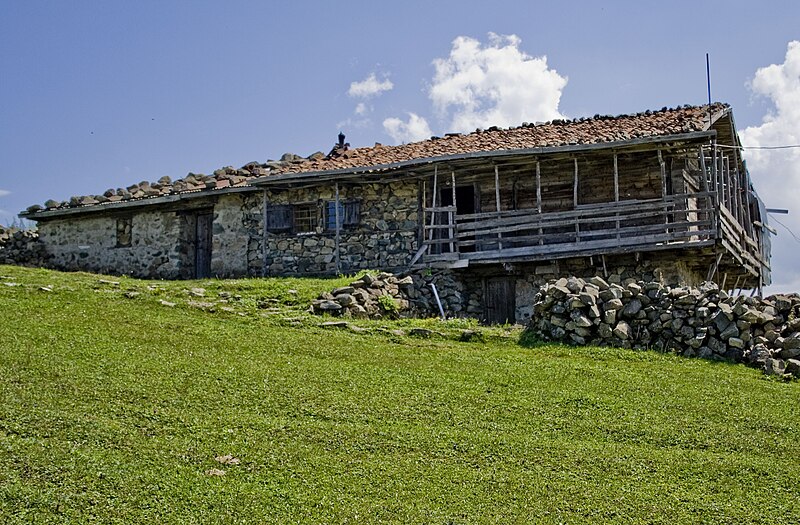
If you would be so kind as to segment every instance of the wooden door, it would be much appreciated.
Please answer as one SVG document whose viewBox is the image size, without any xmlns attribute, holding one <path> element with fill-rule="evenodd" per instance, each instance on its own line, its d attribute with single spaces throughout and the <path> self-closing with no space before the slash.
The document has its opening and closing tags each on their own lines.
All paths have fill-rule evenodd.
<svg viewBox="0 0 800 525">
<path fill-rule="evenodd" d="M 484 302 L 485 304 L 485 319 L 487 324 L 502 324 L 515 322 L 515 279 L 512 277 L 499 277 L 486 279 L 485 286 Z"/>
<path fill-rule="evenodd" d="M 195 278 L 206 278 L 211 276 L 212 231 L 213 221 L 213 212 L 203 212 L 196 215 L 195 228 Z"/>
</svg>

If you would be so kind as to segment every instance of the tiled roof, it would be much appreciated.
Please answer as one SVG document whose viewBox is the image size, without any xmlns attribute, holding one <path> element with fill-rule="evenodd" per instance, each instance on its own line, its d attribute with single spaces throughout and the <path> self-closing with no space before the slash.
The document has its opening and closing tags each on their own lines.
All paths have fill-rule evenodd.
<svg viewBox="0 0 800 525">
<path fill-rule="evenodd" d="M 485 152 L 531 148 L 592 144 L 687 133 L 707 129 L 709 106 L 690 106 L 618 116 L 599 116 L 570 120 L 557 120 L 542 124 L 528 124 L 513 128 L 503 129 L 495 127 L 466 134 L 450 134 L 442 138 L 434 137 L 427 140 L 396 146 L 385 146 L 378 143 L 374 146 L 334 152 L 326 158 L 289 165 L 281 169 L 277 173 L 298 173 L 375 166 L 412 160 L 476 152 Z M 714 113 L 728 108 L 723 104 L 714 104 L 710 109 Z"/>
<path fill-rule="evenodd" d="M 30 206 L 23 214 L 35 219 L 37 212 L 113 204 L 118 202 L 151 199 L 164 196 L 249 186 L 252 180 L 265 176 L 368 167 L 429 158 L 475 152 L 487 152 L 531 148 L 594 144 L 701 131 L 708 128 L 708 114 L 728 109 L 727 105 L 718 103 L 711 106 L 689 106 L 617 116 L 599 116 L 569 120 L 556 120 L 541 124 L 524 124 L 519 127 L 503 129 L 494 127 L 465 134 L 451 134 L 422 141 L 395 146 L 377 145 L 352 149 L 334 148 L 328 156 L 316 153 L 306 158 L 290 154 L 284 155 L 280 161 L 269 161 L 263 164 L 252 162 L 238 169 L 227 167 L 215 171 L 213 175 L 190 174 L 173 182 L 169 177 L 162 177 L 157 183 L 144 181 L 126 188 L 110 189 L 100 195 L 73 197 L 66 201 L 47 200 L 44 207 L 38 205 Z"/>
</svg>

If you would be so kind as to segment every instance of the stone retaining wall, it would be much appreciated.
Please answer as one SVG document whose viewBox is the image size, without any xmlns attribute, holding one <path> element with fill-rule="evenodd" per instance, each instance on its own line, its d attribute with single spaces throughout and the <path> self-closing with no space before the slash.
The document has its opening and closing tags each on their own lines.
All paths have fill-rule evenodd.
<svg viewBox="0 0 800 525">
<path fill-rule="evenodd" d="M 657 282 L 628 280 L 620 284 L 610 283 L 599 277 L 585 279 L 571 277 L 550 281 L 536 295 L 530 329 L 543 339 L 581 345 L 585 344 L 615 346 L 631 348 L 651 348 L 678 353 L 685 356 L 739 362 L 759 367 L 771 374 L 791 373 L 800 376 L 800 297 L 796 294 L 771 296 L 763 299 L 744 296 L 731 296 L 718 288 L 716 284 L 707 282 L 697 287 L 669 287 Z"/>
</svg>

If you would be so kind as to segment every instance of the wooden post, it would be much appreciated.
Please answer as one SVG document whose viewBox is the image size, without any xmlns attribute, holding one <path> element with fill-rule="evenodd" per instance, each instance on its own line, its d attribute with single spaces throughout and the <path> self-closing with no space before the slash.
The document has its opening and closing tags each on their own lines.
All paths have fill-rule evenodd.
<svg viewBox="0 0 800 525">
<path fill-rule="evenodd" d="M 750 200 L 749 181 L 747 177 L 745 173 L 741 174 L 742 180 L 744 186 L 743 195 L 744 193 L 743 203 L 745 222 L 747 229 L 748 235 L 751 239 L 755 240 L 752 219 L 750 209 Z"/>
<path fill-rule="evenodd" d="M 665 164 L 661 149 L 657 149 L 657 155 L 660 168 L 662 188 L 662 199 L 665 203 L 662 208 L 664 215 L 665 224 L 668 224 L 670 216 L 669 211 L 669 205 L 666 204 L 667 192 L 667 178 Z M 675 211 L 676 205 L 673 202 L 672 207 L 673 214 Z M 665 233 L 669 234 L 669 228 L 665 228 Z M 673 223 L 678 217 L 673 216 Z"/>
<path fill-rule="evenodd" d="M 451 253 L 455 252 L 455 217 L 455 212 L 448 212 L 448 220 L 451 227 L 448 231 L 451 239 L 450 248 Z M 456 187 L 455 174 L 454 170 L 451 170 L 452 201 L 452 206 L 455 207 L 456 205 Z"/>
<path fill-rule="evenodd" d="M 335 184 L 335 252 L 335 260 L 336 274 L 340 275 L 340 195 L 338 181 Z"/>
<path fill-rule="evenodd" d="M 709 192 L 709 187 L 707 175 L 707 168 L 706 168 L 704 152 L 702 146 L 700 146 L 699 155 L 699 161 L 701 173 L 701 188 L 703 192 Z M 702 216 L 702 220 L 708 220 L 710 216 L 709 211 L 712 205 L 711 199 L 707 197 L 701 200 L 704 203 L 705 211 Z"/>
<path fill-rule="evenodd" d="M 501 214 L 501 203 L 500 199 L 499 178 L 499 168 L 496 163 L 494 166 L 495 178 L 495 187 L 496 207 L 497 217 L 500 218 Z M 498 244 L 498 249 L 502 250 L 502 243 L 499 239 L 502 239 L 502 233 L 498 233 Z"/>
<path fill-rule="evenodd" d="M 432 199 L 431 208 L 435 209 L 436 205 L 436 199 L 438 180 L 438 165 L 435 165 L 434 170 L 434 175 L 432 193 Z M 431 213 L 429 237 L 429 241 L 433 240 L 433 236 L 435 221 L 436 212 L 432 211 Z"/>
<path fill-rule="evenodd" d="M 263 203 L 262 226 L 262 277 L 266 277 L 268 273 L 267 265 L 268 237 L 267 223 L 268 219 L 268 193 L 267 189 L 263 189 Z"/>
<path fill-rule="evenodd" d="M 578 204 L 578 164 L 577 157 L 574 157 L 574 171 L 573 190 L 573 194 L 574 208 L 577 208 Z"/>
<path fill-rule="evenodd" d="M 711 149 L 711 176 L 715 190 L 714 190 L 716 195 L 715 200 L 717 207 L 721 207 L 723 202 L 723 196 L 721 191 L 722 189 L 719 183 L 718 170 L 716 155 L 716 141 L 713 141 Z"/>
<path fill-rule="evenodd" d="M 537 159 L 536 164 L 536 197 L 537 213 L 541 214 L 542 210 L 541 180 L 540 162 Z"/>
<path fill-rule="evenodd" d="M 619 203 L 619 184 L 618 161 L 618 156 L 615 151 L 613 158 L 613 166 L 614 198 L 615 203 Z M 620 237 L 620 226 L 619 213 L 616 213 L 615 216 L 616 220 L 615 224 L 616 228 L 616 237 L 619 241 Z M 605 265 L 605 261 L 603 258 L 604 263 Z"/>
<path fill-rule="evenodd" d="M 573 191 L 574 209 L 577 209 L 578 205 L 578 164 L 577 157 L 574 157 L 574 178 Z M 575 222 L 575 236 L 576 242 L 580 240 L 580 235 L 579 220 L 576 215 Z"/>
<path fill-rule="evenodd" d="M 538 159 L 536 162 L 536 194 L 537 212 L 539 215 L 538 219 L 541 221 L 542 206 L 541 185 L 541 177 L 540 162 Z M 540 227 L 538 230 L 539 240 L 539 244 L 543 246 L 543 229 Z"/>
</svg>

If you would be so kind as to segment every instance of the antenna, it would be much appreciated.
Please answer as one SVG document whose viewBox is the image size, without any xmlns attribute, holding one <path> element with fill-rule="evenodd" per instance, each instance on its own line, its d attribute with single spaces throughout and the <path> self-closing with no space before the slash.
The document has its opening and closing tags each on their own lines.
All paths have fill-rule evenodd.
<svg viewBox="0 0 800 525">
<path fill-rule="evenodd" d="M 706 63 L 707 83 L 708 103 L 709 107 L 712 103 L 711 89 L 710 72 L 710 64 L 709 55 L 710 54 L 706 53 Z"/>
</svg>

